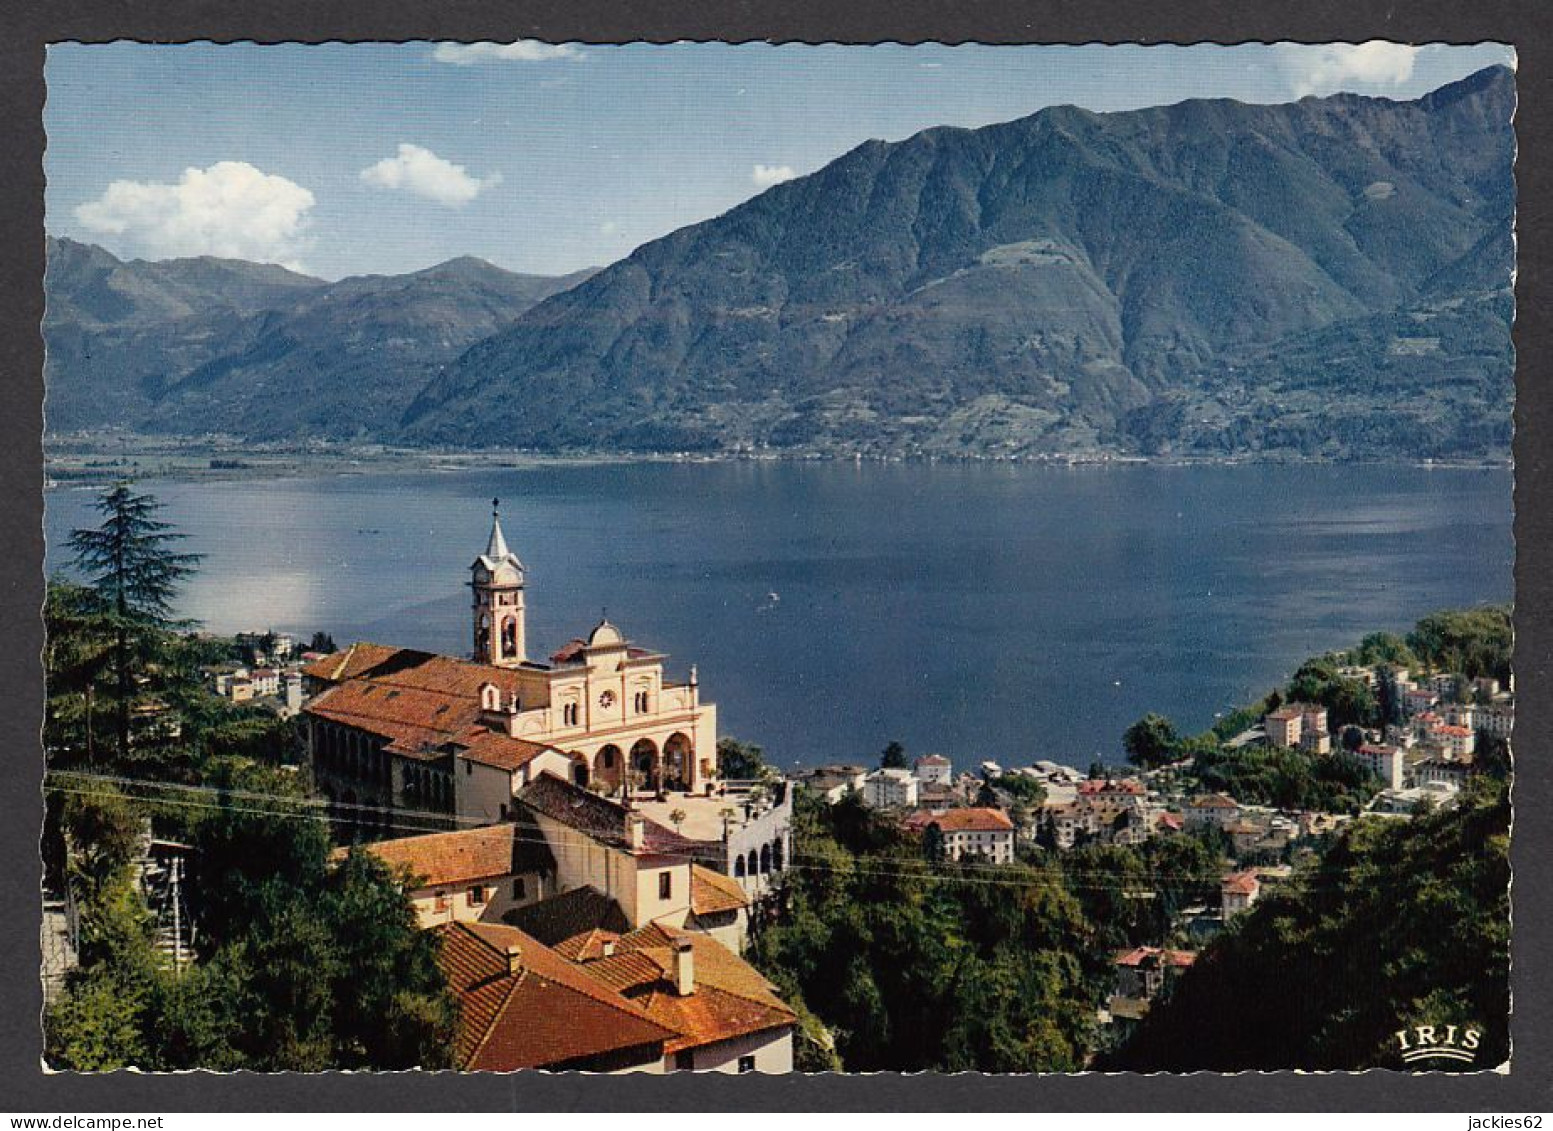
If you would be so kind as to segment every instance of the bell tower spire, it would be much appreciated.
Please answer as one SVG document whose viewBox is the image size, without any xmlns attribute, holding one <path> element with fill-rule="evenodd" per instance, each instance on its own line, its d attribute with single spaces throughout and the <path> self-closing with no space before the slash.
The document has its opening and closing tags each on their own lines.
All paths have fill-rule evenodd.
<svg viewBox="0 0 1553 1131">
<path fill-rule="evenodd" d="M 474 661 L 505 667 L 515 667 L 526 661 L 525 605 L 524 600 L 525 571 L 521 561 L 509 549 L 500 523 L 498 499 L 492 499 L 492 526 L 486 549 L 471 565 L 473 655 Z"/>
</svg>

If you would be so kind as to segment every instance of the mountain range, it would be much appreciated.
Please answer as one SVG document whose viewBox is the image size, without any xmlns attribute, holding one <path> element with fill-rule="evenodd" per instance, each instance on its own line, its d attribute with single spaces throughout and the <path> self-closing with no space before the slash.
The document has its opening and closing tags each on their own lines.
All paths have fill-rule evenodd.
<svg viewBox="0 0 1553 1131">
<path fill-rule="evenodd" d="M 1410 102 L 1343 94 L 1276 106 L 1209 100 L 1103 115 L 1063 105 L 984 129 L 934 128 L 897 143 L 868 141 L 813 174 L 778 185 L 724 214 L 649 243 L 604 269 L 559 279 L 519 276 L 468 258 L 406 276 L 320 281 L 275 267 L 208 259 L 124 263 L 89 245 L 51 240 L 46 320 L 50 429 L 67 432 L 111 424 L 151 432 L 372 439 L 402 444 L 571 451 L 609 450 L 1012 457 L 1101 452 L 1155 455 L 1481 458 L 1508 454 L 1513 396 L 1513 74 L 1493 67 Z"/>
</svg>

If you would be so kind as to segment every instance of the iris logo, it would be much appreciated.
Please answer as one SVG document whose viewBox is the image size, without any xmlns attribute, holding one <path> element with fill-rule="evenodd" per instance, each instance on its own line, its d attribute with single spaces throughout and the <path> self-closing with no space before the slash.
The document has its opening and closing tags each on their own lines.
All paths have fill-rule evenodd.
<svg viewBox="0 0 1553 1131">
<path fill-rule="evenodd" d="M 1473 1063 L 1480 1042 L 1481 1034 L 1480 1030 L 1452 1025 L 1440 1026 L 1421 1025 L 1406 1029 L 1395 1032 L 1402 1063 L 1411 1064 L 1431 1060 Z"/>
</svg>

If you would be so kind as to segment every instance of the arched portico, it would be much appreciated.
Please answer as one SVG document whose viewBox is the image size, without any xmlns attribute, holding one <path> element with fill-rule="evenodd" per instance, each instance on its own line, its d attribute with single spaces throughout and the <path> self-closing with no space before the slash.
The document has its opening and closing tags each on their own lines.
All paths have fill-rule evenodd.
<svg viewBox="0 0 1553 1131">
<path fill-rule="evenodd" d="M 636 741 L 631 750 L 630 757 L 630 765 L 632 772 L 645 788 L 658 792 L 663 788 L 662 762 L 658 746 L 652 739 L 644 737 Z"/>
<path fill-rule="evenodd" d="M 617 792 L 620 787 L 625 764 L 624 756 L 619 747 L 613 744 L 606 744 L 596 751 L 592 760 L 592 780 L 601 786 L 609 793 Z"/>
<path fill-rule="evenodd" d="M 682 732 L 675 732 L 665 741 L 663 750 L 664 786 L 667 790 L 694 791 L 696 780 L 693 745 L 691 739 Z"/>
<path fill-rule="evenodd" d="M 572 780 L 574 784 L 584 788 L 588 787 L 592 779 L 592 771 L 587 756 L 579 752 L 570 753 Z"/>
</svg>

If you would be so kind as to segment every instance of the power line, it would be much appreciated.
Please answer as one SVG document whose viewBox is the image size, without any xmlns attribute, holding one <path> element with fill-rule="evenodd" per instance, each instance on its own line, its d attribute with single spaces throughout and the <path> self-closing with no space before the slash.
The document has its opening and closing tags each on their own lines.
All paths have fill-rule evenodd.
<svg viewBox="0 0 1553 1131">
<path fill-rule="evenodd" d="M 981 876 L 935 872 L 929 864 L 891 856 L 853 855 L 845 864 L 807 863 L 826 859 L 813 853 L 791 852 L 782 869 L 849 875 L 861 878 L 980 883 L 1027 888 L 1040 879 L 1064 881 L 1067 888 L 1083 891 L 1103 891 L 1146 883 L 1212 886 L 1216 880 L 1185 873 L 1146 871 L 1122 874 L 1091 869 L 1065 869 L 1059 860 L 1042 866 L 1019 863 L 1009 865 L 980 861 L 954 862 L 959 871 L 1002 871 L 1012 866 L 1030 869 L 1026 875 Z M 353 817 L 330 814 L 331 803 L 324 800 L 245 790 L 70 771 L 50 771 L 50 776 L 222 797 L 277 802 L 294 810 L 202 803 L 185 798 L 131 797 L 142 803 L 288 819 L 308 819 L 331 825 L 360 825 Z M 348 808 L 378 817 L 388 814 L 493 828 L 498 826 L 472 819 L 426 810 L 389 810 L 370 805 L 335 802 L 331 808 Z M 374 819 L 368 826 L 422 834 L 439 832 L 421 825 Z M 52 792 L 104 798 L 124 795 L 55 785 L 44 787 Z M 556 831 L 555 839 L 586 846 L 597 843 L 592 837 L 572 830 Z M 550 846 L 551 836 L 530 834 L 514 826 L 512 836 L 519 842 Z M 653 854 L 685 863 L 705 859 L 699 854 L 665 851 Z M 1329 868 L 1320 873 L 1301 873 L 1301 883 L 1337 881 Z M 1078 878 L 1106 880 L 1103 884 L 1073 882 Z"/>
</svg>

